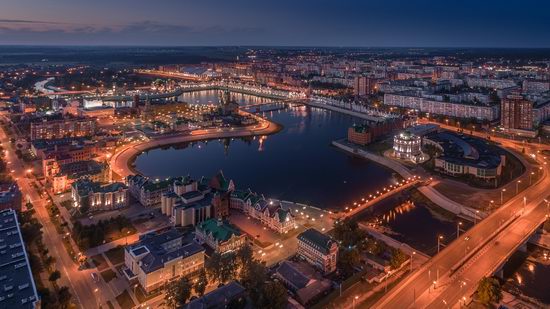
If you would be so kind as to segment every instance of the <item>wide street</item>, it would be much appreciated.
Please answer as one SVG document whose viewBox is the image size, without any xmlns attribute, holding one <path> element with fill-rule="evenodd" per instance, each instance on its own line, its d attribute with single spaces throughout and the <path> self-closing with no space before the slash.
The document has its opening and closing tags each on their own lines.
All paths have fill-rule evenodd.
<svg viewBox="0 0 550 309">
<path fill-rule="evenodd" d="M 64 285 L 69 287 L 74 297 L 74 301 L 82 308 L 98 308 L 99 303 L 94 295 L 94 290 L 97 288 L 101 289 L 102 295 L 109 295 L 106 288 L 100 283 L 99 285 L 93 282 L 91 275 L 94 270 L 78 270 L 78 266 L 68 254 L 63 244 L 62 235 L 58 234 L 54 225 L 50 219 L 46 207 L 48 201 L 40 197 L 38 193 L 32 186 L 32 173 L 29 173 L 21 161 L 8 146 L 10 141 L 3 129 L 0 129 L 0 140 L 6 151 L 5 162 L 12 162 L 7 166 L 8 170 L 13 170 L 12 177 L 16 179 L 22 193 L 24 201 L 29 201 L 33 204 L 36 211 L 36 216 L 43 227 L 43 241 L 51 256 L 55 257 L 55 266 L 62 274 L 58 284 L 62 286 Z"/>
<path fill-rule="evenodd" d="M 440 307 L 452 307 L 458 304 L 465 296 L 466 301 L 476 288 L 479 280 L 484 276 L 491 275 L 498 263 L 509 255 L 529 231 L 541 224 L 546 217 L 546 206 L 542 202 L 550 193 L 550 180 L 548 176 L 549 168 L 544 158 L 539 155 L 535 158 L 543 168 L 541 178 L 529 188 L 510 200 L 455 241 L 443 239 L 443 243 L 448 244 L 445 248 L 423 267 L 404 280 L 376 304 L 375 308 L 404 308 L 415 307 L 422 308 L 427 306 Z M 494 138 L 493 139 L 515 149 L 519 153 L 526 144 Z M 541 145 L 530 145 L 532 150 L 549 149 Z M 451 275 L 451 270 L 461 262 L 466 262 Z M 505 224 L 516 215 L 520 217 L 509 225 Z M 500 228 L 504 228 L 495 239 L 491 239 Z"/>
</svg>

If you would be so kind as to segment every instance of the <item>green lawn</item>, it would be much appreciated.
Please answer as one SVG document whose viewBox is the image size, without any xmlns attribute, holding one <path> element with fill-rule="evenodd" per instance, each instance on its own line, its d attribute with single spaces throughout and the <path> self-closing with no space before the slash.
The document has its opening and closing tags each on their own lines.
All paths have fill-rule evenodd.
<svg viewBox="0 0 550 309">
<path fill-rule="evenodd" d="M 117 276 L 117 275 L 113 270 L 109 269 L 108 270 L 101 272 L 101 275 L 105 281 L 107 283 L 116 278 Z"/>
<path fill-rule="evenodd" d="M 116 297 L 116 299 L 119 305 L 122 309 L 132 309 L 135 305 L 135 304 L 129 294 L 128 291 L 125 290 L 125 291 Z"/>
<path fill-rule="evenodd" d="M 117 265 L 124 262 L 124 247 L 120 246 L 119 246 L 104 252 L 105 255 L 113 265 Z"/>
<path fill-rule="evenodd" d="M 107 262 L 101 253 L 97 255 L 91 257 L 91 258 L 95 266 L 97 267 L 98 271 L 102 271 L 108 268 L 108 266 Z"/>
</svg>

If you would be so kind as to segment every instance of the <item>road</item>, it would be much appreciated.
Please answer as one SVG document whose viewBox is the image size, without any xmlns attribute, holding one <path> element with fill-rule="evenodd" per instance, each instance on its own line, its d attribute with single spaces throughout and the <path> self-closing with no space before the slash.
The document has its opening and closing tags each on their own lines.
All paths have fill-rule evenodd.
<svg viewBox="0 0 550 309">
<path fill-rule="evenodd" d="M 28 173 L 25 167 L 12 150 L 8 148 L 9 140 L 3 128 L 0 128 L 0 140 L 7 151 L 5 158 L 5 162 L 10 162 L 8 165 L 8 170 L 12 170 L 11 176 L 16 179 L 22 193 L 25 201 L 29 201 L 33 204 L 36 211 L 36 217 L 43 227 L 43 241 L 46 248 L 48 248 L 50 255 L 56 259 L 55 266 L 62 274 L 61 279 L 57 282 L 61 286 L 68 286 L 70 289 L 75 301 L 80 308 L 97 308 L 99 307 L 93 292 L 97 287 L 104 291 L 108 291 L 107 287 L 94 283 L 91 277 L 91 273 L 95 270 L 85 270 L 79 271 L 77 266 L 68 254 L 63 244 L 62 235 L 58 234 L 54 225 L 50 219 L 46 207 L 48 201 L 40 197 L 32 185 L 32 174 Z"/>
<path fill-rule="evenodd" d="M 457 306 L 464 296 L 468 299 L 476 288 L 479 280 L 484 276 L 489 275 L 495 270 L 495 264 L 501 261 L 512 253 L 523 237 L 546 218 L 546 207 L 542 202 L 550 193 L 550 180 L 548 176 L 549 168 L 542 156 L 536 156 L 542 167 L 542 177 L 529 188 L 510 200 L 464 234 L 457 240 L 452 242 L 423 267 L 404 280 L 375 305 L 376 308 L 404 308 L 415 307 L 419 308 L 430 307 L 436 308 Z M 529 146 L 530 151 L 542 149 L 541 145 L 530 145 L 492 138 L 521 152 L 521 148 Z M 493 239 L 486 243 L 513 215 L 521 217 L 507 226 Z M 450 270 L 467 258 L 466 263 L 451 277 Z"/>
</svg>

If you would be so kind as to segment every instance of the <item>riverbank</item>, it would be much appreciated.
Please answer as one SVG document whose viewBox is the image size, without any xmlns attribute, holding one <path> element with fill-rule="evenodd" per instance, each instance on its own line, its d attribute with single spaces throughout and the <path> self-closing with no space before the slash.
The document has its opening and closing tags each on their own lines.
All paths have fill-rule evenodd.
<svg viewBox="0 0 550 309">
<path fill-rule="evenodd" d="M 372 122 L 380 122 L 382 118 L 380 117 L 374 116 L 359 112 L 330 105 L 317 102 L 312 100 L 308 100 L 310 101 L 304 102 L 305 105 L 324 109 L 348 115 L 355 117 Z"/>
<path fill-rule="evenodd" d="M 237 128 L 202 129 L 191 131 L 182 135 L 162 137 L 140 143 L 128 145 L 119 150 L 111 157 L 110 164 L 111 170 L 118 175 L 119 179 L 114 180 L 124 179 L 126 176 L 141 173 L 132 165 L 138 155 L 146 151 L 156 148 L 183 143 L 217 139 L 262 136 L 274 134 L 280 131 L 283 127 L 277 123 L 262 119 L 259 125 Z"/>
<path fill-rule="evenodd" d="M 354 145 L 343 140 L 333 141 L 331 144 L 338 148 L 346 151 L 350 153 L 364 158 L 391 169 L 406 179 L 415 176 L 409 169 L 397 162 L 384 157 L 373 154 Z M 475 210 L 455 202 L 444 196 L 429 185 L 425 185 L 418 188 L 421 193 L 434 203 L 446 210 L 458 216 L 473 220 L 473 218 L 481 219 Z"/>
</svg>

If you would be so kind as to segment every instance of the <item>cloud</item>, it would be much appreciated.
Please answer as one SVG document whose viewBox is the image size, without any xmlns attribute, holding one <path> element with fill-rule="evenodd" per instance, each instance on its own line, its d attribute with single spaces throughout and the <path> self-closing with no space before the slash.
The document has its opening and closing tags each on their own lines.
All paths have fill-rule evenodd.
<svg viewBox="0 0 550 309">
<path fill-rule="evenodd" d="M 254 41 L 249 39 L 260 37 L 266 33 L 263 29 L 251 27 L 227 27 L 219 25 L 203 26 L 192 26 L 184 24 L 175 24 L 146 20 L 126 24 L 110 25 L 104 25 L 61 23 L 56 23 L 22 20 L 10 20 L 6 23 L 0 18 L 0 44 L 27 44 L 31 42 L 37 44 L 125 44 L 165 44 L 169 45 L 176 44 L 190 45 L 195 44 L 218 44 L 215 42 L 236 43 L 240 44 Z"/>
<path fill-rule="evenodd" d="M 46 21 L 32 20 L 12 19 L 0 19 L 0 23 L 5 23 L 10 24 L 14 23 L 15 24 L 20 24 L 24 23 L 29 24 L 47 24 L 58 25 L 63 24 L 67 24 L 69 23 L 57 22 Z"/>
</svg>

